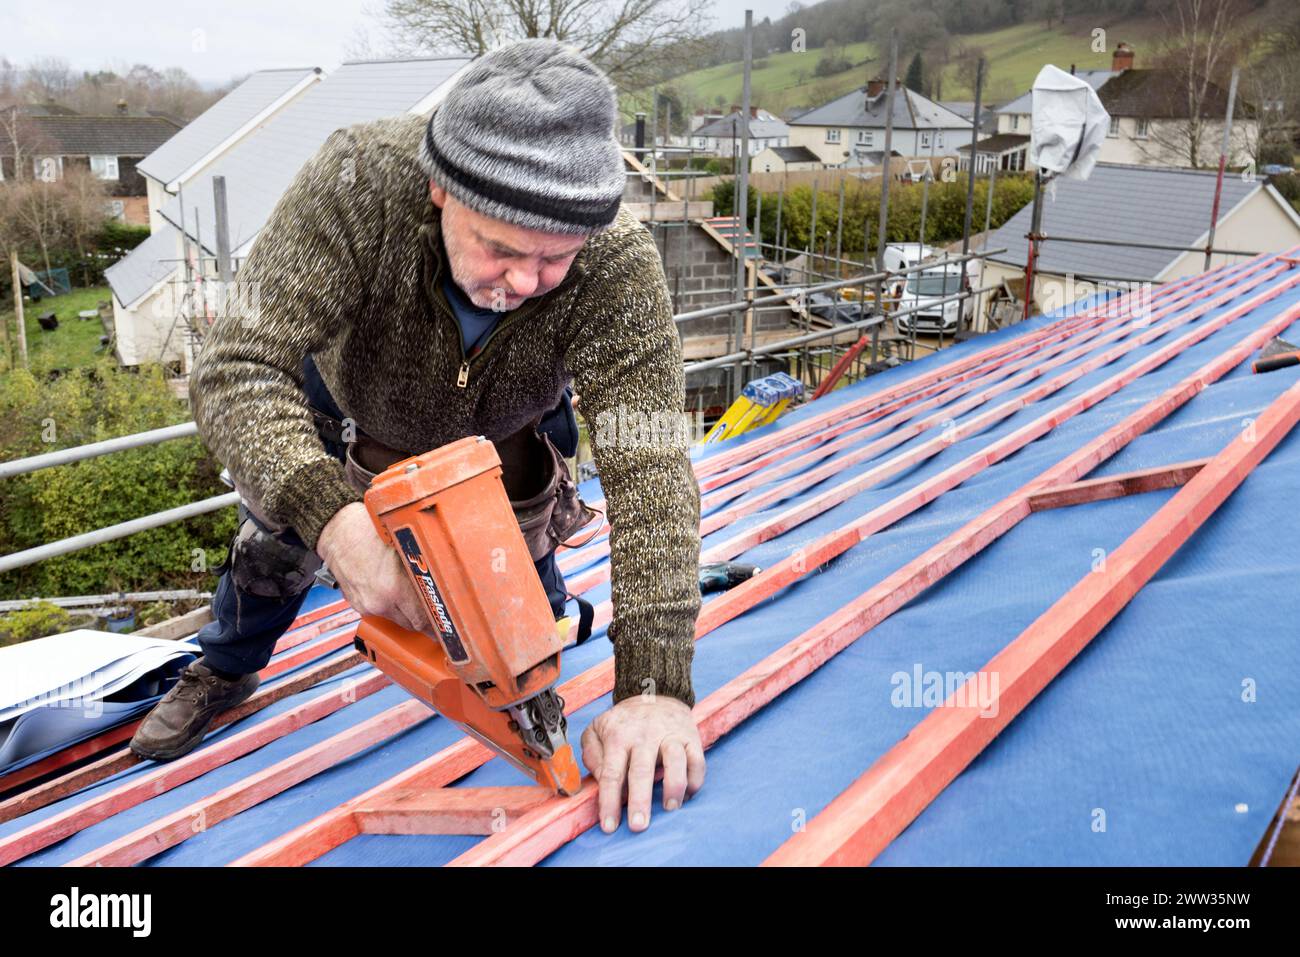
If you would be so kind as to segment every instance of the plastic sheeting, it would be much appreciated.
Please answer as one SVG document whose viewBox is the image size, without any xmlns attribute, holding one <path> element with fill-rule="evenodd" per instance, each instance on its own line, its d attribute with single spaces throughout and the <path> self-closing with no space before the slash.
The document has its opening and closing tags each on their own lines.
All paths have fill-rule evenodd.
<svg viewBox="0 0 1300 957">
<path fill-rule="evenodd" d="M 197 656 L 198 647 L 189 643 L 82 629 L 0 648 L 0 772 L 17 769 L 77 741 L 84 740 L 151 707 L 174 682 L 183 668 Z"/>
<path fill-rule="evenodd" d="M 1083 80 L 1051 65 L 1045 65 L 1034 80 L 1032 91 L 1032 131 L 1028 159 L 1030 166 L 1071 178 L 1086 180 L 1094 167 L 1108 131 L 1110 118 L 1092 87 Z"/>
<path fill-rule="evenodd" d="M 1247 863 L 1295 772 L 1300 728 L 1300 662 L 1296 487 L 1300 437 L 1292 433 L 1099 636 L 878 859 L 878 864 L 1070 864 L 1241 865 Z M 975 671 L 1091 569 L 1097 549 L 1112 550 L 1174 493 L 1161 492 L 1035 514 L 737 728 L 709 751 L 705 790 L 674 814 L 657 809 L 646 833 L 588 831 L 546 859 L 546 866 L 758 864 L 920 721 L 927 709 L 893 705 L 898 673 Z M 1097 405 L 698 642 L 694 677 L 701 699 L 1300 299 L 1293 289 Z M 447 721 L 433 717 L 153 857 L 154 865 L 225 864 L 437 752 L 462 737 Z M 1217 383 L 1098 469 L 1100 475 L 1212 455 L 1300 375 L 1300 368 L 1253 376 L 1244 367 Z M 23 864 L 62 864 L 401 702 L 406 694 L 391 687 L 26 859 Z M 1167 335 L 810 522 L 739 557 L 764 567 L 1073 397 L 1170 341 Z M 717 454 L 1043 325 L 1036 319 L 881 374 L 789 414 L 775 425 L 703 453 Z M 444 864 L 481 838 L 366 835 L 325 854 L 319 866 Z M 147 762 L 72 798 L 0 826 L 6 835 L 151 769 Z M 563 657 L 566 679 L 610 656 L 610 644 L 597 638 Z M 494 760 L 458 782 L 458 786 L 523 784 L 522 774 Z M 213 734 L 219 740 L 337 685 L 352 672 Z M 570 717 L 573 740 L 611 701 L 606 695 Z M 766 516 L 869 467 L 863 463 L 766 511 Z M 706 547 L 765 517 L 760 514 L 707 538 Z M 584 497 L 600 496 L 592 482 L 583 484 Z M 608 597 L 608 584 L 588 596 Z"/>
</svg>

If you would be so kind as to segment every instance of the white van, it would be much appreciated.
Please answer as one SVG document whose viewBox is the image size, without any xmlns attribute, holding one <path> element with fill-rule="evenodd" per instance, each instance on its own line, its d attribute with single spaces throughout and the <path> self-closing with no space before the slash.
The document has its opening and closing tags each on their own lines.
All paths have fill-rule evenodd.
<svg viewBox="0 0 1300 957">
<path fill-rule="evenodd" d="M 926 261 L 937 258 L 940 252 L 933 247 L 917 242 L 890 244 L 885 247 L 883 258 L 884 268 L 892 272 L 909 268 L 920 264 Z"/>
</svg>

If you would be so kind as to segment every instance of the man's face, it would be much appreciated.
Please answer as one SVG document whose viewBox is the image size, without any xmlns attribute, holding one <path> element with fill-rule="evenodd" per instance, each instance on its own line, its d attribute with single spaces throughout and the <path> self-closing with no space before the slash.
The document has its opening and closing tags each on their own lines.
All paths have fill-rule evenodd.
<svg viewBox="0 0 1300 957">
<path fill-rule="evenodd" d="M 476 306 L 505 312 L 517 308 L 525 299 L 544 295 L 563 281 L 573 260 L 584 243 L 583 237 L 532 230 L 488 217 L 463 205 L 434 183 L 430 182 L 431 201 L 441 209 L 441 231 L 453 280 Z"/>
</svg>

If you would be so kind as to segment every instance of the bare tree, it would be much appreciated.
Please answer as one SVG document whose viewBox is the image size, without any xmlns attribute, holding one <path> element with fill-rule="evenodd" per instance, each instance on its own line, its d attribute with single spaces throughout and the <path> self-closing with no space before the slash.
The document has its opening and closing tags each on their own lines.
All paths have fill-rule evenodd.
<svg viewBox="0 0 1300 957">
<path fill-rule="evenodd" d="M 31 116 L 24 113 L 14 105 L 0 110 L 0 162 L 4 163 L 6 177 L 12 176 L 15 181 L 30 178 L 34 175 L 33 163 L 37 157 L 50 155 L 56 151 L 55 145 L 43 132 Z"/>
<path fill-rule="evenodd" d="M 107 218 L 107 190 L 105 182 L 95 176 L 89 169 L 75 167 L 67 170 L 60 184 L 62 188 L 58 201 L 63 225 L 62 233 L 64 238 L 74 246 L 83 265 L 82 283 L 89 286 L 89 277 L 84 271 L 92 239 L 102 229 Z"/>
<path fill-rule="evenodd" d="M 7 243 L 11 248 L 32 245 L 39 247 L 46 272 L 52 268 L 49 256 L 50 248 L 58 243 L 63 236 L 64 220 L 61 209 L 61 188 L 59 183 L 30 178 L 5 187 L 8 193 L 5 212 L 8 219 L 0 228 L 7 238 Z"/>
<path fill-rule="evenodd" d="M 626 90 L 639 89 L 691 63 L 704 49 L 704 34 L 709 25 L 710 0 L 387 0 L 383 15 L 386 31 L 395 52 L 463 52 L 477 55 L 522 38 L 549 37 L 574 46 L 604 70 L 615 84 Z"/>
<path fill-rule="evenodd" d="M 0 105 L 11 105 L 16 97 L 21 79 L 20 71 L 16 65 L 5 57 L 0 54 Z"/>
<path fill-rule="evenodd" d="M 1153 96 L 1148 100 L 1153 112 L 1164 116 L 1152 116 L 1146 140 L 1134 140 L 1135 146 L 1153 159 L 1167 161 L 1180 158 L 1194 169 L 1208 163 L 1211 152 L 1216 155 L 1216 133 L 1221 135 L 1227 74 L 1235 63 L 1243 62 L 1249 39 L 1244 26 L 1250 9 L 1247 0 L 1175 0 L 1165 15 L 1165 39 L 1157 48 L 1155 60 L 1165 76 L 1154 78 Z M 1238 103 L 1237 121 L 1244 120 L 1251 109 Z"/>
<path fill-rule="evenodd" d="M 59 101 L 74 87 L 74 80 L 68 62 L 62 58 L 52 57 L 42 57 L 31 61 L 26 70 L 27 81 L 41 102 Z"/>
<path fill-rule="evenodd" d="M 957 82 L 969 95 L 973 97 L 978 75 L 978 60 L 985 55 L 982 48 L 960 45 L 957 49 L 954 59 L 954 77 Z"/>
</svg>

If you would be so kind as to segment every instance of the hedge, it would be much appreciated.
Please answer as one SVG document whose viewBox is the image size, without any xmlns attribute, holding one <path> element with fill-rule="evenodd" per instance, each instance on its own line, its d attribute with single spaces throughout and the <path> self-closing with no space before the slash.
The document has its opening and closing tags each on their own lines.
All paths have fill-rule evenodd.
<svg viewBox="0 0 1300 957">
<path fill-rule="evenodd" d="M 0 481 L 0 553 L 10 553 L 229 491 L 217 478 L 219 467 L 196 438 L 116 453 Z M 190 418 L 186 405 L 173 396 L 159 367 L 144 367 L 138 372 L 122 370 L 108 360 L 50 379 L 39 379 L 23 369 L 8 372 L 0 383 L 0 447 L 3 459 L 15 459 L 186 421 Z M 226 509 L 137 534 L 0 575 L 0 599 L 158 589 L 211 588 L 211 569 L 221 562 L 236 522 L 235 509 Z"/>
<path fill-rule="evenodd" d="M 867 236 L 874 252 L 881 190 L 878 183 L 846 187 L 842 239 L 843 259 L 860 258 Z M 926 222 L 926 243 L 947 244 L 962 238 L 967 180 L 960 176 L 956 182 L 935 182 L 930 184 Z M 914 242 L 919 239 L 923 184 L 891 182 L 887 242 Z M 782 203 L 782 231 L 788 233 L 788 245 L 797 249 L 806 248 L 810 237 L 812 186 L 798 185 L 786 191 Z M 998 175 L 993 198 L 991 228 L 998 227 L 1033 199 L 1033 180 L 1024 174 Z M 817 207 L 818 251 L 826 240 L 832 256 L 835 248 L 839 187 L 834 190 L 819 189 Z M 763 192 L 762 231 L 764 243 L 776 244 L 776 216 L 778 193 Z M 734 180 L 729 180 L 715 185 L 713 195 L 715 215 L 734 215 Z M 973 233 L 982 230 L 989 180 L 981 179 L 976 182 L 972 222 Z M 757 210 L 757 190 L 750 190 L 748 203 L 751 226 Z"/>
</svg>

